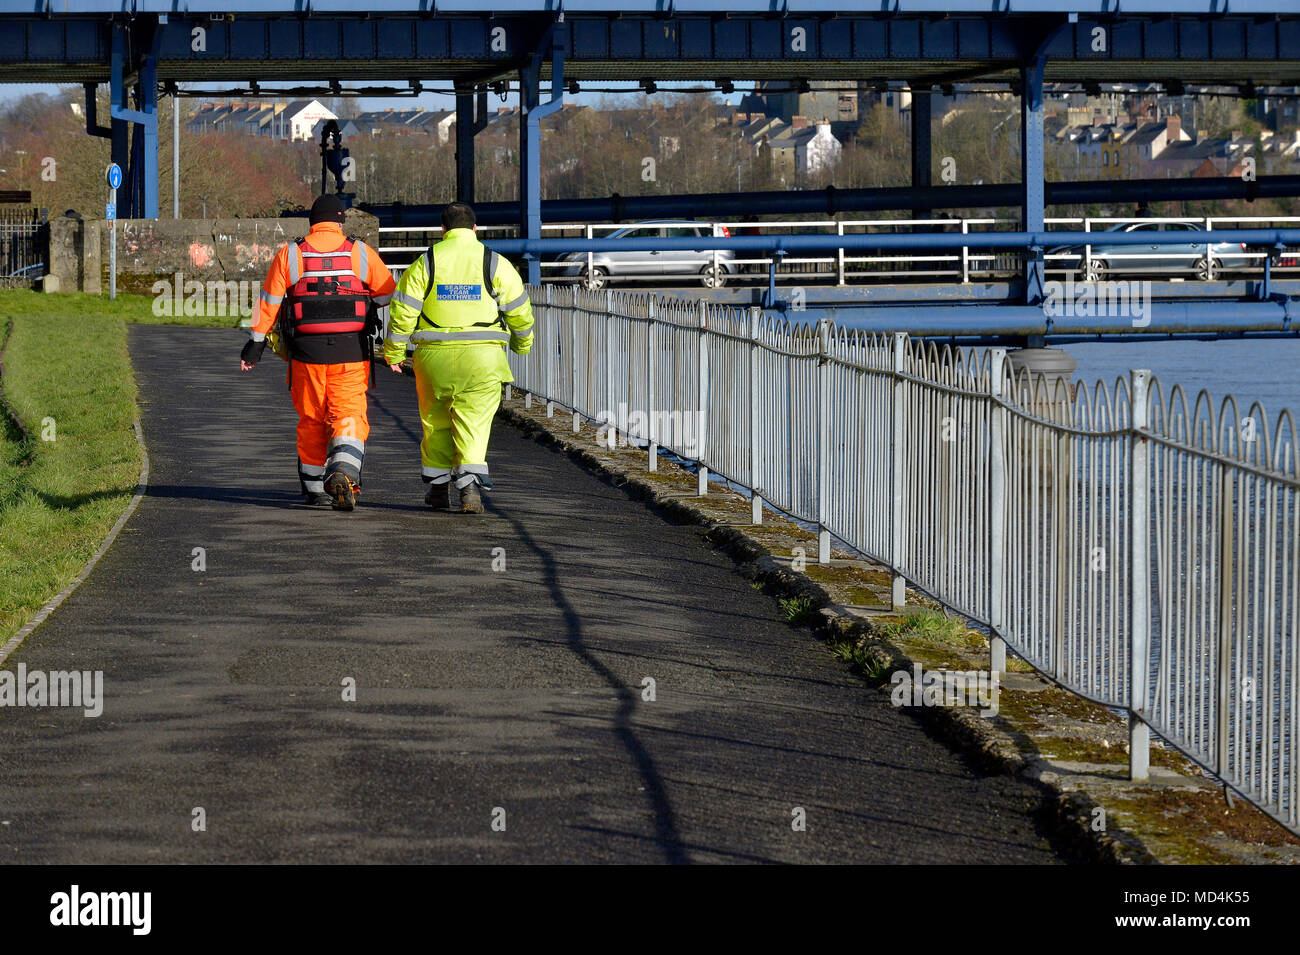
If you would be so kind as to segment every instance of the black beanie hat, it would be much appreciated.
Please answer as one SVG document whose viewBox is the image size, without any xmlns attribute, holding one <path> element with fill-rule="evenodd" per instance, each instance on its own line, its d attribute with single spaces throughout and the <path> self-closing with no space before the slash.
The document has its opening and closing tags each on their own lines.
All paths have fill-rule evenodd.
<svg viewBox="0 0 1300 955">
<path fill-rule="evenodd" d="M 309 223 L 313 225 L 323 222 L 329 222 L 342 223 L 344 219 L 344 210 L 342 204 L 338 198 L 332 195 L 322 195 L 315 200 L 310 210 Z"/>
</svg>

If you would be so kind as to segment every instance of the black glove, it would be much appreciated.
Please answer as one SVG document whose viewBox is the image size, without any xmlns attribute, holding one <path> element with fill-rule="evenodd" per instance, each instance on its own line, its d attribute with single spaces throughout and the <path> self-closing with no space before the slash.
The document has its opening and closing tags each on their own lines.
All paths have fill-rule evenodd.
<svg viewBox="0 0 1300 955">
<path fill-rule="evenodd" d="M 255 365 L 259 361 L 266 346 L 266 339 L 256 341 L 250 338 L 244 346 L 241 352 L 241 360 L 251 365 Z"/>
</svg>

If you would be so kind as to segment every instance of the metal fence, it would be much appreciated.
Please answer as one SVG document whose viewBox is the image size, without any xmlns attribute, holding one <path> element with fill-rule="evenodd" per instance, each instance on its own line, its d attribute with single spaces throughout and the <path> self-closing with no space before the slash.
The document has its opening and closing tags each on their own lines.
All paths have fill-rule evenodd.
<svg viewBox="0 0 1300 955">
<path fill-rule="evenodd" d="M 0 207 L 0 287 L 30 287 L 45 274 L 45 264 L 48 241 L 48 223 L 39 210 L 27 208 Z"/>
<path fill-rule="evenodd" d="M 1300 757 L 1300 658 L 1295 631 L 1300 609 L 1300 452 L 1290 413 L 1270 422 L 1262 408 L 1164 390 L 1145 370 L 1095 388 L 1015 374 L 1002 349 L 978 353 L 823 325 L 794 325 L 747 310 L 625 292 L 535 286 L 536 341 L 530 356 L 510 358 L 518 388 L 583 417 L 608 423 L 626 440 L 647 448 L 650 469 L 662 448 L 699 463 L 699 493 L 706 493 L 710 471 L 753 491 L 753 519 L 761 522 L 763 502 L 819 529 L 818 560 L 829 561 L 831 536 L 894 571 L 894 603 L 902 605 L 905 581 L 991 630 L 993 669 L 1003 670 L 1007 645 L 1047 676 L 1083 696 L 1130 713 L 1132 777 L 1146 778 L 1150 728 L 1288 827 L 1297 830 Z"/>
</svg>

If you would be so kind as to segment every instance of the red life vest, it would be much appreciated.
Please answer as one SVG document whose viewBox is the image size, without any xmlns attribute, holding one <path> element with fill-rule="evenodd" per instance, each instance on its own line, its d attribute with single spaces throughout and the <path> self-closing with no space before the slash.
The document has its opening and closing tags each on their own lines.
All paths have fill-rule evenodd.
<svg viewBox="0 0 1300 955">
<path fill-rule="evenodd" d="M 317 251 L 305 237 L 297 242 L 302 258 L 302 271 L 296 282 L 289 288 L 286 303 L 291 309 L 289 316 L 293 336 L 361 332 L 366 326 L 370 298 L 363 279 L 354 272 L 351 254 L 354 242 L 347 238 L 338 249 L 328 252 Z"/>
</svg>

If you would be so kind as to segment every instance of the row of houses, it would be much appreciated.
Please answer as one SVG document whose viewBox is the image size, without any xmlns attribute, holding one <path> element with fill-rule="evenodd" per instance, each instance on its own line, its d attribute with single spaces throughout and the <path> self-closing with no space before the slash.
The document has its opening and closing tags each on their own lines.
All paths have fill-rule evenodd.
<svg viewBox="0 0 1300 955">
<path fill-rule="evenodd" d="M 710 111 L 707 120 L 732 132 L 748 148 L 766 159 L 781 180 L 791 182 L 835 164 L 843 146 L 833 130 L 839 124 L 825 115 L 816 121 L 798 113 L 786 119 L 759 111 L 747 112 L 720 105 Z M 338 117 L 317 100 L 297 100 L 286 103 L 265 104 L 249 101 L 203 102 L 185 126 L 194 133 L 218 132 L 262 136 L 289 142 L 318 139 L 323 124 Z M 454 136 L 456 116 L 455 110 L 395 109 L 367 111 L 338 123 L 344 141 L 425 137 L 431 147 L 450 144 Z M 656 103 L 649 110 L 631 109 L 601 110 L 601 115 L 628 136 L 645 137 L 657 145 L 660 158 L 680 150 L 680 123 L 672 110 Z M 517 146 L 518 107 L 499 107 L 477 135 L 480 147 L 501 161 L 511 155 Z M 592 107 L 567 102 L 562 110 L 547 121 L 548 130 L 563 134 L 564 125 L 596 112 Z M 814 109 L 820 102 L 814 97 L 803 105 Z M 851 129 L 839 129 L 840 134 L 851 134 Z"/>
<path fill-rule="evenodd" d="M 337 119 L 337 115 L 315 99 L 268 103 L 249 100 L 201 103 L 184 126 L 188 132 L 199 134 L 215 132 L 262 136 L 281 141 L 303 141 L 317 137 L 323 123 Z"/>
<path fill-rule="evenodd" d="M 427 136 L 442 144 L 448 143 L 453 135 L 456 121 L 455 110 L 426 110 L 421 108 L 401 109 L 389 108 L 382 110 L 363 112 L 354 119 L 339 125 L 345 139 L 411 136 Z"/>
<path fill-rule="evenodd" d="M 1300 129 L 1278 132 L 1296 106 L 1292 98 L 1263 98 L 1258 105 L 1275 127 L 1263 126 L 1259 139 L 1235 133 L 1225 138 L 1209 138 L 1204 131 L 1184 129 L 1181 113 L 1195 115 L 1197 97 L 1067 93 L 1059 97 L 1046 123 L 1048 135 L 1073 153 L 1081 173 L 1102 178 L 1166 178 L 1240 175 L 1253 152 L 1300 160 Z M 844 143 L 855 133 L 862 109 L 880 104 L 900 114 L 909 111 L 912 99 L 906 90 L 842 90 L 831 84 L 815 83 L 802 93 L 763 86 L 743 98 L 739 110 L 722 104 L 711 106 L 708 121 L 736 136 L 740 143 L 767 161 L 780 181 L 795 182 L 836 164 Z M 317 99 L 270 103 L 239 100 L 202 103 L 187 123 L 189 131 L 239 133 L 287 141 L 318 139 L 323 124 L 338 117 Z M 339 123 L 344 140 L 421 137 L 432 147 L 448 145 L 454 138 L 456 111 L 416 108 L 367 111 Z M 655 103 L 650 109 L 600 110 L 613 128 L 657 144 L 661 158 L 680 149 L 680 117 L 671 109 Z M 518 107 L 500 107 L 477 136 L 483 148 L 502 160 L 516 150 Z M 589 106 L 568 103 L 547 122 L 548 128 L 563 135 L 563 125 L 596 112 Z M 931 105 L 942 123 L 976 103 L 971 98 L 934 95 L 940 101 Z"/>
<path fill-rule="evenodd" d="M 201 103 L 185 124 L 187 131 L 199 134 L 215 132 L 262 136 L 281 141 L 304 141 L 319 137 L 323 124 L 331 120 L 337 120 L 343 140 L 426 136 L 434 143 L 447 144 L 453 136 L 456 119 L 454 110 L 428 110 L 421 108 L 376 110 L 363 112 L 353 118 L 340 120 L 338 116 L 318 100 L 298 100 L 268 104 L 246 100 Z M 516 110 L 502 108 L 492 122 L 508 119 Z"/>
<path fill-rule="evenodd" d="M 1234 130 L 1229 137 L 1209 137 L 1204 129 L 1190 132 L 1184 128 L 1179 114 L 1169 114 L 1162 121 L 1135 122 L 1122 119 L 1109 123 L 1099 116 L 1089 125 L 1048 124 L 1048 131 L 1059 143 L 1071 147 L 1081 169 L 1101 178 L 1124 179 L 1241 176 L 1248 166 L 1247 160 L 1258 152 L 1290 159 L 1300 158 L 1300 131 L 1293 131 L 1288 138 L 1263 129 L 1258 140 Z"/>
<path fill-rule="evenodd" d="M 744 144 L 761 156 L 765 157 L 781 181 L 791 182 L 835 165 L 842 151 L 842 143 L 832 130 L 834 125 L 825 116 L 814 122 L 804 115 L 794 114 L 789 123 L 779 117 L 758 113 L 734 112 L 724 122 L 733 128 Z"/>
</svg>

